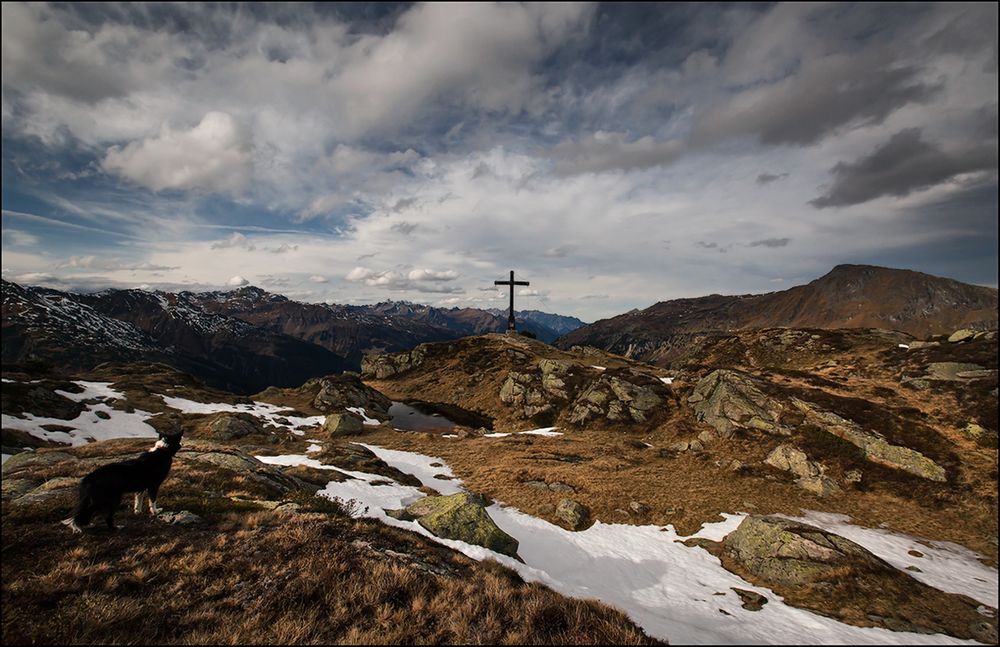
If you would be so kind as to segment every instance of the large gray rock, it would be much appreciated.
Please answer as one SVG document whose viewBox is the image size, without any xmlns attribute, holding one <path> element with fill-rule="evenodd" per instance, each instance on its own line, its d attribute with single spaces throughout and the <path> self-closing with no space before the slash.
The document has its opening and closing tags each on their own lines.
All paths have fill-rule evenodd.
<svg viewBox="0 0 1000 647">
<path fill-rule="evenodd" d="M 781 404 L 763 393 L 756 379 L 742 372 L 726 369 L 717 369 L 699 381 L 688 401 L 694 409 L 697 419 L 710 425 L 724 438 L 730 438 L 737 429 L 753 429 L 775 434 L 788 435 L 779 422 L 783 408 Z"/>
<path fill-rule="evenodd" d="M 353 414 L 347 413 L 341 414 L 331 414 L 326 417 L 323 428 L 331 437 L 336 437 L 354 435 L 362 433 L 364 429 L 362 420 Z"/>
<path fill-rule="evenodd" d="M 364 384 L 356 374 L 344 374 L 336 376 L 330 376 L 307 381 L 303 388 L 316 388 L 317 392 L 312 403 L 313 407 L 324 413 L 330 413 L 358 407 L 364 408 L 370 416 L 386 415 L 392 404 L 391 400 L 378 391 Z"/>
<path fill-rule="evenodd" d="M 789 445 L 781 445 L 770 453 L 765 460 L 766 464 L 781 470 L 790 472 L 801 478 L 814 477 L 822 474 L 822 467 L 817 463 L 808 460 L 808 456 L 802 451 Z"/>
<path fill-rule="evenodd" d="M 566 525 L 571 530 L 580 530 L 588 526 L 590 521 L 590 512 L 587 507 L 569 498 L 560 500 L 556 507 L 555 513 L 556 517 Z"/>
<path fill-rule="evenodd" d="M 260 421 L 252 415 L 243 413 L 226 414 L 215 417 L 201 427 L 203 432 L 214 440 L 225 441 L 243 438 L 264 433 Z"/>
<path fill-rule="evenodd" d="M 795 406 L 805 413 L 808 419 L 822 429 L 851 443 L 861 449 L 865 459 L 933 481 L 942 482 L 947 481 L 947 474 L 945 469 L 918 451 L 905 447 L 891 444 L 878 433 L 861 428 L 858 424 L 827 411 L 823 411 L 814 405 L 798 399 L 792 399 Z"/>
<path fill-rule="evenodd" d="M 769 585 L 774 584 L 795 587 L 804 586 L 822 579 L 835 568 L 854 567 L 866 571 L 892 569 L 889 565 L 859 545 L 847 539 L 812 526 L 774 516 L 749 516 L 723 540 L 723 554 Z"/>
<path fill-rule="evenodd" d="M 961 329 L 952 333 L 948 338 L 948 342 L 955 343 L 964 341 L 972 338 L 976 335 L 976 330 L 966 329 Z"/>
<path fill-rule="evenodd" d="M 895 631 L 940 633 L 987 642 L 996 642 L 996 610 L 987 609 L 971 598 L 943 592 L 919 582 L 850 540 L 813 526 L 775 516 L 749 516 L 722 541 L 719 557 L 724 567 L 758 584 L 772 589 L 784 598 L 786 604 L 807 608 L 852 624 L 876 626 Z"/>
<path fill-rule="evenodd" d="M 989 377 L 995 375 L 995 371 L 991 371 L 986 369 L 980 365 L 972 363 L 948 362 L 934 362 L 927 365 L 927 372 L 924 379 L 947 381 L 958 381 L 970 379 L 980 379 Z"/>
<path fill-rule="evenodd" d="M 365 378 L 386 379 L 420 366 L 424 361 L 427 351 L 425 345 L 419 345 L 411 351 L 387 354 L 369 354 L 362 359 L 361 366 L 362 376 Z"/>
<path fill-rule="evenodd" d="M 644 384 L 642 379 L 637 376 L 632 376 L 627 379 L 622 376 L 603 374 L 584 388 L 572 404 L 569 421 L 574 424 L 583 424 L 589 421 L 602 418 L 612 422 L 638 423 L 645 422 L 654 415 L 657 410 L 663 408 L 666 402 L 664 385 L 654 380 Z"/>
<path fill-rule="evenodd" d="M 416 518 L 419 524 L 436 536 L 481 546 L 502 554 L 517 557 L 518 541 L 500 529 L 485 510 L 484 502 L 481 497 L 468 493 L 459 493 L 447 496 L 428 496 L 405 508 L 406 513 Z"/>
</svg>

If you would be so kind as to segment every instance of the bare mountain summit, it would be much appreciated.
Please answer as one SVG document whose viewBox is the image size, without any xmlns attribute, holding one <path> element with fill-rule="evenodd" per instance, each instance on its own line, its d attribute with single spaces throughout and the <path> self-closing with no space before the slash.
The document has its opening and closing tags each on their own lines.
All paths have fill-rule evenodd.
<svg viewBox="0 0 1000 647">
<path fill-rule="evenodd" d="M 937 334 L 949 334 L 959 328 L 991 329 L 997 326 L 997 290 L 913 271 L 862 265 L 837 265 L 828 274 L 807 284 L 782 291 L 758 295 L 710 296 L 661 302 L 643 310 L 630 312 L 580 328 L 560 338 L 556 344 L 564 349 L 574 345 L 589 345 L 640 358 L 653 349 L 685 341 L 691 334 L 765 328 L 877 328 L 898 330 L 922 339 Z"/>
</svg>

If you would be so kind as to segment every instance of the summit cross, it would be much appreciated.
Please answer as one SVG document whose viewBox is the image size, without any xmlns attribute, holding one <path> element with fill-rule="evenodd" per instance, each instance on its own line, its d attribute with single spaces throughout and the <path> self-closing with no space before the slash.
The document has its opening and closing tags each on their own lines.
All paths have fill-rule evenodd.
<svg viewBox="0 0 1000 647">
<path fill-rule="evenodd" d="M 514 271 L 510 270 L 510 279 L 506 281 L 498 280 L 495 281 L 495 285 L 508 285 L 510 288 L 510 299 L 508 325 L 507 332 L 514 332 L 516 328 L 514 312 L 514 286 L 519 285 L 528 286 L 530 282 L 524 281 L 514 281 Z"/>
</svg>

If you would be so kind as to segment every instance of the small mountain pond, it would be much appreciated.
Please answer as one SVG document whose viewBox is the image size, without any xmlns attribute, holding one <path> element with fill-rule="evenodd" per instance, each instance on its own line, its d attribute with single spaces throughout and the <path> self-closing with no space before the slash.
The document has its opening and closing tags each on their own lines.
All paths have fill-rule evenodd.
<svg viewBox="0 0 1000 647">
<path fill-rule="evenodd" d="M 483 427 L 492 430 L 492 419 L 474 412 L 468 411 L 453 405 L 416 401 L 409 401 L 405 402 L 393 401 L 388 411 L 391 423 L 394 428 L 401 431 L 449 431 L 460 425 L 475 428 Z"/>
</svg>

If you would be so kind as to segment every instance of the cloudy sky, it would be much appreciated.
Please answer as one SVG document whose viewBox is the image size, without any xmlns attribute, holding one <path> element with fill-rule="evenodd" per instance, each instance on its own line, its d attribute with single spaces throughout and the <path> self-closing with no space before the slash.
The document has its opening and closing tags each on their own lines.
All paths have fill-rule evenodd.
<svg viewBox="0 0 1000 647">
<path fill-rule="evenodd" d="M 2 3 L 2 264 L 4 279 L 71 289 L 130 287 L 210 289 L 249 283 L 302 300 L 362 303 L 391 299 L 446 305 L 504 306 L 492 283 L 512 269 L 531 283 L 517 305 L 596 319 L 675 297 L 773 291 L 814 279 L 840 263 L 866 263 L 913 269 L 985 285 L 997 285 L 997 5 L 636 5 L 510 4 L 166 5 L 24 4 Z"/>
</svg>

